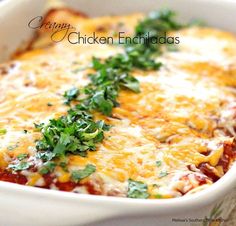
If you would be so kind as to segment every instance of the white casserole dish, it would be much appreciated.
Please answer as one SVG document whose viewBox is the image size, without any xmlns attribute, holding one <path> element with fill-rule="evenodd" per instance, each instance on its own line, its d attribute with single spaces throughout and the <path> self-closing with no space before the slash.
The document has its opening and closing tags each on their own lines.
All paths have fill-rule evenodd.
<svg viewBox="0 0 236 226">
<path fill-rule="evenodd" d="M 221 218 L 226 220 L 229 214 L 235 205 L 236 195 L 236 179 L 234 171 L 236 171 L 236 164 L 234 164 L 227 174 L 208 189 L 192 195 L 168 200 L 138 200 L 113 197 L 108 197 L 84 195 L 40 189 L 13 184 L 5 182 L 0 182 L 0 225 L 15 226 L 15 225 L 34 226 L 60 225 L 64 226 L 75 225 L 133 226 L 146 225 L 150 226 L 155 225 L 167 226 L 172 225 L 204 225 L 202 221 L 205 217 Z M 236 2 L 232 0 L 169 0 L 164 2 L 159 0 L 146 0 L 148 1 L 136 0 L 122 1 L 116 0 L 105 1 L 99 0 L 65 0 L 66 3 L 74 8 L 93 16 L 97 16 L 111 14 L 122 14 L 139 11 L 146 12 L 156 9 L 167 7 L 177 11 L 183 20 L 188 20 L 192 18 L 200 18 L 206 21 L 210 25 L 224 29 L 236 33 L 236 27 L 232 26 L 232 22 L 236 20 Z M 33 31 L 27 27 L 29 20 L 36 16 L 41 15 L 44 9 L 45 0 L 22 0 L 18 1 L 10 0 L 6 0 L 0 3 L 1 14 L 0 17 L 2 29 L 1 30 L 0 40 L 1 60 L 6 59 L 9 54 L 17 49 L 22 42 L 29 40 L 30 35 Z M 205 225 L 210 225 L 206 220 Z"/>
</svg>

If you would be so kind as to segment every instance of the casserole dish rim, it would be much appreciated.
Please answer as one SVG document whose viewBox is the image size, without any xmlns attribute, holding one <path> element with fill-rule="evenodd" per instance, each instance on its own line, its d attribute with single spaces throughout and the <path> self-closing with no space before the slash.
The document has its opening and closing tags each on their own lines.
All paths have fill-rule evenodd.
<svg viewBox="0 0 236 226">
<path fill-rule="evenodd" d="M 29 186 L 0 181 L 0 190 L 8 190 L 11 192 L 18 192 L 22 194 L 35 195 L 40 195 L 45 197 L 49 197 L 63 200 L 68 199 L 66 200 L 77 201 L 81 200 L 85 201 L 87 200 L 95 203 L 106 202 L 106 203 L 113 202 L 117 204 L 123 204 L 128 205 L 131 207 L 137 204 L 141 205 L 144 207 L 150 206 L 154 207 L 165 206 L 180 208 L 187 205 L 191 202 L 191 206 L 199 206 L 199 202 L 200 203 L 204 204 L 213 202 L 220 197 L 223 197 L 228 192 L 234 188 L 234 183 L 236 182 L 236 178 L 234 175 L 234 169 L 236 172 L 236 163 L 234 163 L 225 175 L 216 182 L 210 186 L 206 189 L 197 192 L 197 193 L 189 195 L 185 195 L 177 198 L 165 199 L 135 199 L 119 197 L 104 196 L 98 195 L 82 194 L 78 194 L 71 192 L 66 192 L 54 190 L 38 188 Z M 230 4 L 236 4 L 235 0 L 207 0 L 206 3 L 207 4 L 211 2 L 216 2 L 220 4 Z M 13 0 L 5 0 L 0 3 L 0 7 L 9 4 Z M 198 0 L 199 2 L 203 2 L 203 0 Z"/>
<path fill-rule="evenodd" d="M 12 192 L 18 192 L 24 195 L 26 194 L 31 195 L 39 195 L 43 197 L 48 197 L 53 199 L 58 198 L 65 200 L 67 199 L 71 201 L 85 201 L 87 200 L 91 202 L 97 203 L 106 202 L 106 203 L 113 202 L 117 204 L 125 204 L 126 206 L 133 207 L 137 204 L 142 205 L 142 207 L 155 206 L 157 207 L 162 206 L 169 206 L 179 208 L 183 207 L 191 203 L 191 207 L 197 206 L 201 203 L 204 205 L 209 204 L 224 196 L 229 192 L 232 191 L 236 182 L 236 177 L 233 177 L 234 171 L 236 171 L 236 164 L 234 163 L 229 170 L 224 176 L 207 188 L 190 195 L 185 195 L 180 197 L 167 199 L 134 199 L 125 197 L 105 196 L 101 195 L 81 194 L 70 192 L 61 191 L 49 189 L 46 189 L 29 186 L 12 183 L 10 182 L 0 181 L 0 190 L 8 190 Z"/>
</svg>

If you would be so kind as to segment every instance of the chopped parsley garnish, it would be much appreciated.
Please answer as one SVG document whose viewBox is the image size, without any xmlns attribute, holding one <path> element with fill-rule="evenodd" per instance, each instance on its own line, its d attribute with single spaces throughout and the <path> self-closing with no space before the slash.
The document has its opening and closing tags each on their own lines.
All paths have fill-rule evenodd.
<svg viewBox="0 0 236 226">
<path fill-rule="evenodd" d="M 16 164 L 11 164 L 7 167 L 13 170 L 14 171 L 20 171 L 25 170 L 32 166 L 32 163 L 24 161 L 20 162 Z"/>
<path fill-rule="evenodd" d="M 141 198 L 145 199 L 149 197 L 148 190 L 148 186 L 144 183 L 139 181 L 135 181 L 131 179 L 129 179 L 128 182 L 128 195 L 126 195 L 130 198 Z"/>
<path fill-rule="evenodd" d="M 96 147 L 96 144 L 102 141 L 104 137 L 103 133 L 110 128 L 102 121 L 97 121 L 95 122 L 92 115 L 86 111 L 82 109 L 81 105 L 77 105 L 74 109 L 69 109 L 68 114 L 57 119 L 51 119 L 48 124 L 41 124 L 38 128 L 42 131 L 43 138 L 36 143 L 36 148 L 38 152 L 37 157 L 38 157 L 45 161 L 49 161 L 57 157 L 62 158 L 66 156 L 66 154 L 73 154 L 77 155 L 86 156 L 87 151 L 95 151 Z"/>
<path fill-rule="evenodd" d="M 148 37 L 150 38 L 153 37 L 157 37 L 161 35 L 165 35 L 165 32 L 173 30 L 177 30 L 183 28 L 184 26 L 178 22 L 176 21 L 175 16 L 176 16 L 175 12 L 174 12 L 170 10 L 163 10 L 159 11 L 154 11 L 150 13 L 149 14 L 146 18 L 137 25 L 135 30 L 137 35 L 144 35 L 148 33 L 152 35 Z M 148 44 L 152 44 L 151 42 Z M 154 46 L 157 44 L 153 44 Z"/>
<path fill-rule="evenodd" d="M 22 153 L 18 155 L 17 158 L 17 159 L 21 161 L 22 160 L 28 157 L 28 154 L 24 153 Z"/>
<path fill-rule="evenodd" d="M 68 164 L 68 161 L 66 160 L 62 161 L 58 164 L 65 172 L 68 172 L 68 166 L 67 168 Z"/>
<path fill-rule="evenodd" d="M 40 159 L 45 162 L 48 161 L 52 160 L 55 156 L 56 155 L 52 152 L 46 151 L 42 152 L 44 151 L 40 151 L 36 153 L 36 158 L 39 159 Z M 37 149 L 37 145 L 36 143 L 36 147 Z M 36 142 L 38 142 L 37 140 Z"/>
<path fill-rule="evenodd" d="M 95 166 L 91 164 L 87 164 L 84 169 L 75 171 L 72 172 L 71 177 L 72 181 L 76 182 L 77 183 L 81 181 L 83 179 L 89 176 L 95 172 L 96 170 L 96 166 Z"/>
<path fill-rule="evenodd" d="M 168 175 L 168 172 L 166 171 L 161 171 L 159 175 L 159 179 L 160 178 L 164 177 Z"/>
<path fill-rule="evenodd" d="M 109 58 L 104 61 L 93 57 L 92 64 L 92 68 L 97 72 L 89 75 L 90 79 L 91 79 L 91 83 L 84 87 L 81 93 L 84 93 L 87 97 L 81 100 L 83 106 L 87 106 L 88 110 L 93 110 L 98 111 L 106 115 L 111 115 L 112 109 L 119 105 L 117 101 L 118 94 L 121 89 L 128 89 L 134 92 L 139 92 L 139 83 L 137 79 L 130 75 L 131 67 L 122 54 L 117 55 Z"/>
<path fill-rule="evenodd" d="M 39 171 L 39 173 L 43 175 L 49 173 L 53 172 L 56 166 L 56 163 L 51 161 L 49 161 L 45 163 Z"/>
<path fill-rule="evenodd" d="M 74 87 L 75 88 L 73 88 L 69 90 L 64 93 L 64 97 L 66 100 L 65 99 L 65 104 L 69 105 L 71 101 L 76 100 L 79 94 L 79 89 Z"/>
<path fill-rule="evenodd" d="M 35 128 L 42 133 L 42 138 L 36 141 L 36 157 L 42 160 L 43 165 L 39 170 L 41 174 L 52 173 L 57 165 L 68 172 L 66 157 L 71 154 L 86 157 L 89 151 L 95 151 L 97 146 L 104 138 L 104 132 L 111 128 L 102 121 L 96 121 L 92 114 L 97 111 L 109 117 L 112 113 L 113 108 L 119 106 L 117 99 L 120 91 L 125 89 L 136 93 L 140 92 L 139 82 L 132 74 L 134 70 L 158 70 L 162 64 L 156 61 L 155 57 L 162 53 L 162 49 L 160 44 L 152 43 L 151 38 L 165 35 L 168 31 L 182 28 L 182 26 L 174 20 L 174 13 L 168 10 L 159 12 L 152 13 L 137 25 L 133 36 L 146 37 L 146 40 L 142 43 L 137 44 L 131 42 L 124 45 L 124 52 L 104 59 L 93 58 L 91 64 L 92 73 L 88 75 L 91 83 L 80 89 L 75 87 L 67 91 L 63 95 L 65 102 L 69 107 L 67 114 L 58 118 L 49 120 L 49 123 L 43 123 L 35 124 Z M 135 198 L 149 198 L 147 185 L 142 182 L 136 181 L 129 179 L 128 193 L 128 197 Z M 71 177 L 73 181 L 78 182 L 92 174 L 96 170 L 96 166 L 89 164 L 82 170 L 73 171 Z M 17 170 L 22 170 L 27 169 L 32 165 L 24 160 L 16 165 L 11 165 L 10 169 Z M 51 102 L 46 105 L 52 106 Z M 161 176 L 166 175 L 161 172 Z M 147 32 L 150 35 L 146 36 Z"/>
<path fill-rule="evenodd" d="M 175 14 L 171 11 L 165 10 L 167 11 L 155 12 L 151 13 L 148 17 L 139 23 L 136 27 L 134 36 L 146 37 L 146 34 L 149 33 L 149 35 L 144 42 L 139 44 L 133 43 L 124 44 L 124 52 L 110 57 L 104 60 L 96 58 L 93 58 L 92 63 L 92 69 L 94 69 L 95 73 L 89 75 L 91 82 L 81 90 L 74 88 L 66 92 L 64 96 L 68 105 L 73 99 L 78 101 L 89 110 L 99 111 L 105 115 L 111 115 L 112 109 L 120 104 L 117 101 L 118 94 L 121 89 L 127 89 L 137 93 L 140 92 L 139 84 L 138 80 L 130 74 L 134 69 L 147 70 L 158 70 L 162 64 L 154 60 L 154 56 L 161 54 L 161 47 L 155 43 L 152 45 L 151 39 L 158 36 L 165 35 L 167 31 L 179 29 L 183 26 L 174 20 Z M 82 99 L 79 98 L 79 93 L 86 97 Z"/>
<path fill-rule="evenodd" d="M 151 41 L 157 37 L 165 36 L 167 32 L 173 30 L 177 30 L 183 27 L 180 23 L 176 22 L 175 17 L 175 12 L 168 10 L 164 10 L 162 11 L 158 11 L 152 12 L 142 21 L 136 26 L 135 31 L 135 35 L 133 36 L 140 37 L 146 37 L 144 42 L 140 44 L 129 43 L 125 48 L 126 52 L 132 63 L 133 67 L 144 70 L 156 70 L 158 69 L 163 65 L 159 62 L 157 62 L 152 58 L 162 53 L 161 45 Z"/>
<path fill-rule="evenodd" d="M 156 166 L 159 167 L 163 164 L 162 163 L 161 161 L 156 161 Z"/>
</svg>

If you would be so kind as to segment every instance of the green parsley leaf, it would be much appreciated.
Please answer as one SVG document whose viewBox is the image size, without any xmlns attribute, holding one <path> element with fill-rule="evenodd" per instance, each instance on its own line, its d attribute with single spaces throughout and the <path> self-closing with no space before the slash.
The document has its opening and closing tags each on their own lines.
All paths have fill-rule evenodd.
<svg viewBox="0 0 236 226">
<path fill-rule="evenodd" d="M 79 89 L 74 87 L 74 88 L 71 89 L 65 92 L 63 96 L 64 96 L 65 100 L 66 98 L 65 104 L 69 105 L 71 101 L 76 100 L 79 94 Z"/>
<path fill-rule="evenodd" d="M 156 161 L 156 166 L 159 167 L 163 164 L 162 163 L 161 161 Z"/>
<path fill-rule="evenodd" d="M 18 171 L 25 170 L 31 167 L 32 165 L 32 163 L 23 161 L 24 162 L 20 162 L 16 164 L 10 164 L 8 167 L 8 168 L 13 170 L 14 171 Z"/>
<path fill-rule="evenodd" d="M 36 153 L 36 158 L 41 159 L 45 162 L 48 161 L 52 160 L 55 156 L 55 153 L 49 152 L 40 152 L 40 151 Z M 36 148 L 40 148 L 41 141 L 36 141 L 38 142 L 37 144 L 39 147 L 36 146 Z"/>
<path fill-rule="evenodd" d="M 125 77 L 121 79 L 121 86 L 122 86 L 134 92 L 139 93 L 140 91 L 139 83 L 137 79 L 132 76 L 128 75 L 122 77 Z"/>
<path fill-rule="evenodd" d="M 102 91 L 98 91 L 94 93 L 94 94 L 91 98 L 90 103 L 93 109 L 96 109 L 101 112 L 105 115 L 110 115 L 113 107 L 114 107 L 113 101 L 107 98 L 106 97 L 105 92 L 103 89 Z"/>
<path fill-rule="evenodd" d="M 56 166 L 56 163 L 51 161 L 47 162 L 46 162 L 39 171 L 39 173 L 43 175 L 46 174 L 53 172 Z"/>
<path fill-rule="evenodd" d="M 76 182 L 77 183 L 81 180 L 89 176 L 96 171 L 96 166 L 95 166 L 91 164 L 87 164 L 84 169 L 75 171 L 72 172 L 71 177 L 72 181 Z"/>
<path fill-rule="evenodd" d="M 65 158 L 65 160 L 59 163 L 59 166 L 66 172 L 68 172 L 68 166 L 67 168 L 68 162 Z"/>
<path fill-rule="evenodd" d="M 34 124 L 36 131 L 41 130 L 43 128 L 45 124 L 43 123 L 39 123 L 41 124 L 34 123 Z"/>
<path fill-rule="evenodd" d="M 147 185 L 142 182 L 138 181 L 135 181 L 131 179 L 129 179 L 128 182 L 128 197 L 131 198 L 141 198 L 145 199 L 149 197 L 148 190 L 148 189 Z"/>
<path fill-rule="evenodd" d="M 28 154 L 24 153 L 22 153 L 18 155 L 17 158 L 17 159 L 21 161 L 22 160 L 26 158 L 27 158 Z"/>
</svg>

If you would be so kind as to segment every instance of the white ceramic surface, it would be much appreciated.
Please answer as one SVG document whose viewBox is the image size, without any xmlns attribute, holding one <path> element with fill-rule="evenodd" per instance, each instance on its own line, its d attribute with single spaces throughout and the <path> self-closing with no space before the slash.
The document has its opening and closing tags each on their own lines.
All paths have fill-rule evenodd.
<svg viewBox="0 0 236 226">
<path fill-rule="evenodd" d="M 4 182 L 0 182 L 0 226 L 68 226 L 72 225 L 121 226 L 155 226 L 168 226 L 175 225 L 179 226 L 188 225 L 203 225 L 203 222 L 189 222 L 188 219 L 201 219 L 209 216 L 217 205 L 219 208 L 219 216 L 226 219 L 232 209 L 235 205 L 236 189 L 236 178 L 235 174 L 236 168 L 236 163 L 226 175 L 208 189 L 193 195 L 180 198 L 165 200 L 138 200 L 114 197 L 108 197 L 84 195 L 55 191 L 23 186 Z M 165 1 L 157 0 L 128 0 L 124 1 L 118 0 L 65 0 L 69 5 L 93 16 L 111 14 L 122 14 L 140 11 L 146 12 L 156 9 L 167 7 L 178 11 L 184 21 L 193 18 L 201 18 L 208 22 L 208 24 L 231 31 L 236 32 L 236 28 L 234 24 L 236 20 L 236 1 L 232 0 L 169 0 Z M 1 12 L 0 17 L 1 24 L 0 43 L 0 60 L 4 59 L 24 41 L 28 40 L 32 31 L 28 29 L 27 24 L 32 17 L 42 14 L 44 7 L 45 0 L 5 0 L 0 3 L 0 8 Z M 181 222 L 172 221 L 174 219 L 181 219 Z"/>
</svg>

